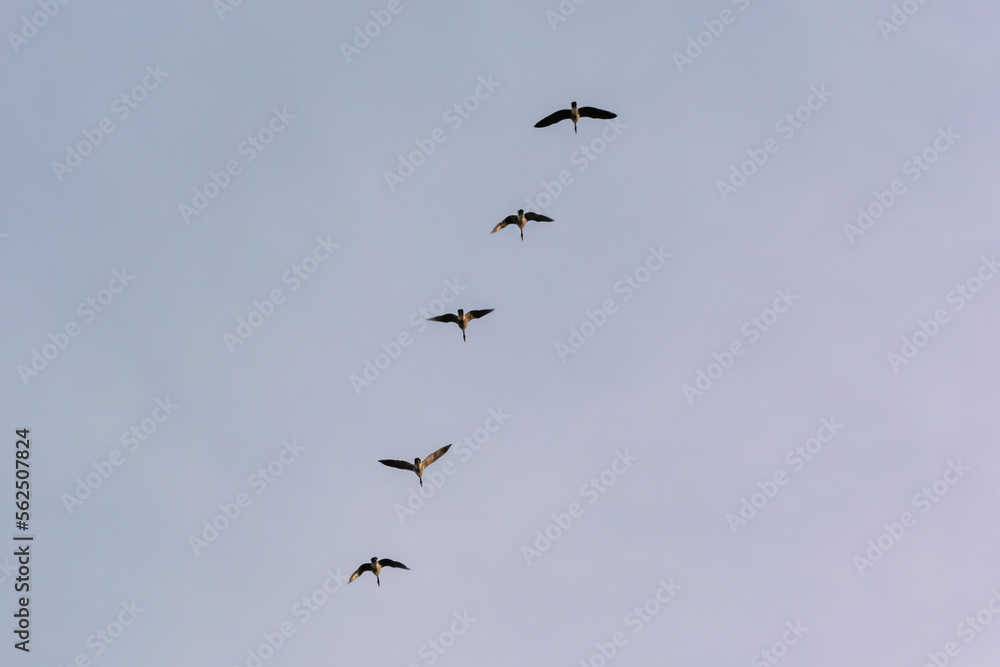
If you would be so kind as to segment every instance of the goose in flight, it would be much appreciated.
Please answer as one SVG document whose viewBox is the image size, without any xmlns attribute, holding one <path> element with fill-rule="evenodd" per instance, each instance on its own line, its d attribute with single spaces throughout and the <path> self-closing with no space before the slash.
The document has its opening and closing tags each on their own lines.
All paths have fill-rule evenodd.
<svg viewBox="0 0 1000 667">
<path fill-rule="evenodd" d="M 408 567 L 401 563 L 390 559 L 384 558 L 380 560 L 373 556 L 370 563 L 362 564 L 350 577 L 348 583 L 352 582 L 362 574 L 367 571 L 371 571 L 376 576 L 377 584 L 380 587 L 380 580 L 379 575 L 383 567 L 394 567 L 409 570 Z"/>
<path fill-rule="evenodd" d="M 567 119 L 572 119 L 574 126 L 574 132 L 577 133 L 577 124 L 580 118 L 584 117 L 600 119 L 612 119 L 617 117 L 617 114 L 593 107 L 578 107 L 576 101 L 573 101 L 570 109 L 563 109 L 553 113 L 536 123 L 534 127 L 539 128 L 545 127 Z"/>
<path fill-rule="evenodd" d="M 452 322 L 458 324 L 462 331 L 463 335 L 463 341 L 466 340 L 465 330 L 469 322 L 474 319 L 480 318 L 494 311 L 494 309 L 475 310 L 466 312 L 462 309 L 458 309 L 457 315 L 450 313 L 430 318 L 426 318 L 431 321 L 444 322 Z"/>
<path fill-rule="evenodd" d="M 417 475 L 422 488 L 422 475 L 426 468 L 447 452 L 452 444 L 448 444 L 429 455 L 423 461 L 418 457 L 414 459 L 413 463 L 399 460 L 378 460 L 384 465 L 400 469 L 413 471 Z"/>
<path fill-rule="evenodd" d="M 536 221 L 547 222 L 554 221 L 552 218 L 532 212 L 525 213 L 524 209 L 519 209 L 516 215 L 513 214 L 506 217 L 492 229 L 491 234 L 496 232 L 504 228 L 509 225 L 515 225 L 519 227 L 521 234 L 521 239 L 523 242 L 523 230 L 526 225 L 527 221 Z"/>
</svg>

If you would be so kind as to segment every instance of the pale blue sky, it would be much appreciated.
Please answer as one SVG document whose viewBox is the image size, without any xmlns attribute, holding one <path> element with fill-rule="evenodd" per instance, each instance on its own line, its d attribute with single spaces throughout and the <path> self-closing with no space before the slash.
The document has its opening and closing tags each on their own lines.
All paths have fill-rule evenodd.
<svg viewBox="0 0 1000 667">
<path fill-rule="evenodd" d="M 926 3 L 891 33 L 892 2 L 583 3 L 559 23 L 557 1 L 489 5 L 409 0 L 355 4 L 244 2 L 221 16 L 209 0 L 141 7 L 99 1 L 66 3 L 36 32 L 24 28 L 41 5 L 19 0 L 0 9 L 5 137 L 0 262 L 5 284 L 0 398 L 7 443 L 0 497 L 12 504 L 14 428 L 31 428 L 32 650 L 22 665 L 180 665 L 250 666 L 266 635 L 281 645 L 264 665 L 599 664 L 602 645 L 613 665 L 759 664 L 773 647 L 785 665 L 920 665 L 955 641 L 955 665 L 992 665 L 1000 651 L 1000 626 L 960 626 L 998 591 L 996 326 L 1000 287 L 990 268 L 1000 250 L 995 214 L 1000 10 L 982 5 Z M 615 111 L 618 120 L 531 127 L 571 101 Z M 420 458 L 449 442 L 453 449 L 429 469 L 420 506 L 416 476 L 379 465 L 378 458 Z M 467 329 L 422 320 L 448 297 L 447 309 L 496 309 Z M 338 582 L 374 554 L 409 565 L 346 586 Z M 556 221 L 488 232 L 529 200 Z M 905 533 L 878 562 L 860 562 L 881 534 L 906 521 Z M 234 514 L 241 514 L 196 554 L 191 541 L 224 510 Z M 385 176 L 421 146 L 429 155 L 390 189 Z M 385 24 L 349 61 L 342 47 L 378 18 Z M 10 622 L 16 598 L 6 569 L 0 569 L 0 607 Z M 846 227 L 881 198 L 886 212 L 861 233 Z M 923 344 L 906 364 L 890 363 L 905 338 Z M 77 487 L 110 472 L 85 500 L 69 502 Z M 138 613 L 111 645 L 98 638 L 120 621 Z M 921 337 L 921 325 L 943 309 L 934 336 Z M 57 168 L 82 141 L 90 154 Z"/>
</svg>

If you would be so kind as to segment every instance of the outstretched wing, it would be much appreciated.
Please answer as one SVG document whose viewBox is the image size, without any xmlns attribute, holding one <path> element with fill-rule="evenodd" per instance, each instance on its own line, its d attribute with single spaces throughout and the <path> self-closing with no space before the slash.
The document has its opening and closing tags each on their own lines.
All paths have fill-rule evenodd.
<svg viewBox="0 0 1000 667">
<path fill-rule="evenodd" d="M 581 117 L 586 117 L 600 119 L 612 119 L 617 117 L 617 114 L 593 107 L 578 107 L 578 111 Z"/>
<path fill-rule="evenodd" d="M 456 314 L 450 313 L 438 316 L 429 318 L 426 319 L 433 321 L 442 322 L 459 323 L 459 320 Z"/>
<path fill-rule="evenodd" d="M 404 461 L 396 460 L 379 460 L 380 463 L 387 466 L 405 470 L 414 471 L 414 467 L 412 463 Z"/>
<path fill-rule="evenodd" d="M 561 121 L 572 118 L 570 109 L 562 109 L 547 116 L 535 124 L 534 127 L 539 128 L 546 127 Z"/>
<path fill-rule="evenodd" d="M 547 222 L 554 221 L 552 218 L 539 214 L 532 212 L 525 213 L 525 218 L 530 221 L 538 221 Z"/>
<path fill-rule="evenodd" d="M 491 234 L 496 232 L 504 228 L 509 225 L 517 223 L 517 215 L 510 215 L 505 217 L 501 222 L 497 224 L 491 232 Z"/>
<path fill-rule="evenodd" d="M 492 312 L 495 309 L 484 309 L 480 310 L 473 310 L 468 312 L 468 315 L 473 319 L 480 318 Z"/>
<path fill-rule="evenodd" d="M 358 568 L 349 578 L 349 583 L 358 578 L 362 574 L 367 571 L 371 571 L 372 569 L 371 563 L 365 563 Z"/>
<path fill-rule="evenodd" d="M 448 451 L 451 445 L 449 444 L 428 455 L 422 462 L 423 467 L 425 468 L 434 462 Z"/>
<path fill-rule="evenodd" d="M 405 569 L 409 570 L 410 568 L 399 562 L 389 559 L 381 559 L 377 562 L 383 567 L 391 567 Z"/>
</svg>

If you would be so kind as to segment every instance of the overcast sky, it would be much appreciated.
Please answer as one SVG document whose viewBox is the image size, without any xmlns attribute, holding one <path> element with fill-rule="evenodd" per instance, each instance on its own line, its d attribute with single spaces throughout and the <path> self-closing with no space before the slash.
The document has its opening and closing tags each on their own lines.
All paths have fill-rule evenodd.
<svg viewBox="0 0 1000 667">
<path fill-rule="evenodd" d="M 459 3 L 404 0 L 346 3 L 210 0 L 148 4 L 16 0 L 1 7 L 4 148 L 0 226 L 2 439 L 0 593 L 4 663 L 47 666 L 216 665 L 752 665 L 994 665 L 1000 650 L 997 421 L 1000 232 L 997 227 L 998 9 L 986 3 L 576 2 Z M 30 655 L 14 649 L 14 536 L 30 535 Z M 30 428 L 30 527 L 14 528 L 15 428 Z M 618 113 L 617 119 L 532 127 L 572 101 Z M 422 457 L 450 442 L 453 448 L 418 480 L 377 460 Z M 495 309 L 466 330 L 424 318 L 459 309 Z M 374 556 L 402 561 L 411 571 L 392 569 L 345 584 L 347 575 Z M 492 227 L 521 207 L 555 218 L 497 232 Z"/>
</svg>

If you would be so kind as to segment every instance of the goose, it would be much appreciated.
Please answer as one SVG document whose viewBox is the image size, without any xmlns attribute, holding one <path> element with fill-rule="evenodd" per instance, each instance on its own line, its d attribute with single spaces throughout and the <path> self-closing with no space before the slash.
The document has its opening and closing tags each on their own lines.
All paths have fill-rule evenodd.
<svg viewBox="0 0 1000 667">
<path fill-rule="evenodd" d="M 400 469 L 413 471 L 417 475 L 422 488 L 422 475 L 425 469 L 449 450 L 451 443 L 428 455 L 425 459 L 421 460 L 419 457 L 415 458 L 413 463 L 397 460 L 378 460 L 384 465 Z"/>
<path fill-rule="evenodd" d="M 515 225 L 519 227 L 521 234 L 521 239 L 523 242 L 523 230 L 526 225 L 527 221 L 534 221 L 549 222 L 554 220 L 546 216 L 532 212 L 525 213 L 524 209 L 519 209 L 516 215 L 510 215 L 505 218 L 492 229 L 491 234 L 496 232 L 504 228 L 509 225 Z"/>
<path fill-rule="evenodd" d="M 586 117 L 600 119 L 612 119 L 617 117 L 617 114 L 593 107 L 578 107 L 576 101 L 573 101 L 570 109 L 563 109 L 553 113 L 536 123 L 534 127 L 539 128 L 545 127 L 567 119 L 572 119 L 574 126 L 574 132 L 577 133 L 577 123 L 581 117 Z"/>
<path fill-rule="evenodd" d="M 348 583 L 352 582 L 362 574 L 367 571 L 371 571 L 376 576 L 377 584 L 380 587 L 380 580 L 379 575 L 383 567 L 394 567 L 409 570 L 408 567 L 401 563 L 390 559 L 384 558 L 380 560 L 375 557 L 371 557 L 371 562 L 362 564 L 350 577 Z"/>
<path fill-rule="evenodd" d="M 462 309 L 458 309 L 457 315 L 450 313 L 434 317 L 426 318 L 431 321 L 444 322 L 452 322 L 458 324 L 462 331 L 463 335 L 463 341 L 466 340 L 465 330 L 469 322 L 474 319 L 480 318 L 494 311 L 494 309 L 475 310 L 466 312 Z"/>
</svg>

